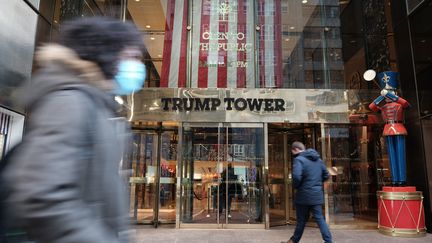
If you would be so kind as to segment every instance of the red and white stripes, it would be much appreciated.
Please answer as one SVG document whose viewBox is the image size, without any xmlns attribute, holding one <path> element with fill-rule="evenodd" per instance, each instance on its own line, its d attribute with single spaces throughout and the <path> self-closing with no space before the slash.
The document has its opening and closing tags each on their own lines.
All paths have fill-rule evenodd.
<svg viewBox="0 0 432 243">
<path fill-rule="evenodd" d="M 281 87 L 282 83 L 281 12 L 280 0 L 259 0 L 256 7 L 253 0 L 205 0 L 189 1 L 193 4 L 189 7 L 187 0 L 167 0 L 166 26 L 161 77 L 161 87 L 186 87 L 187 52 L 190 51 L 190 70 L 191 88 L 246 88 L 269 87 Z M 187 44 L 188 7 L 191 11 L 191 46 L 189 51 Z M 260 26 L 260 31 L 255 30 L 255 25 Z"/>
</svg>

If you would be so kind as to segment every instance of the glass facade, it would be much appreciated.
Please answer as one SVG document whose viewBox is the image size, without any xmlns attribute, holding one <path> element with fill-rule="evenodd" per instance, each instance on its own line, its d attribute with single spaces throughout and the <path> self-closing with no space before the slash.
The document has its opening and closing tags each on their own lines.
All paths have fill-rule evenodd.
<svg viewBox="0 0 432 243">
<path fill-rule="evenodd" d="M 308 144 L 319 150 L 332 174 L 327 193 L 326 212 L 332 224 L 350 224 L 354 222 L 376 222 L 376 191 L 391 181 L 385 144 L 380 134 L 379 117 L 368 110 L 367 105 L 379 94 L 377 85 L 363 81 L 362 75 L 367 68 L 381 71 L 390 69 L 397 70 L 390 10 L 386 1 L 305 1 L 283 0 L 266 1 L 258 0 L 226 1 L 178 1 L 168 0 L 164 6 L 161 2 L 128 2 L 129 16 L 143 32 L 147 51 L 146 64 L 150 74 L 145 87 L 196 88 L 278 88 L 301 89 L 342 89 L 359 90 L 351 93 L 349 108 L 349 124 L 332 124 L 312 125 L 312 132 L 298 129 L 315 139 Z M 269 179 L 275 183 L 269 187 L 270 199 L 269 203 L 270 223 L 294 217 L 292 199 L 293 191 L 289 181 L 291 161 L 289 152 L 279 154 L 294 138 L 288 136 L 284 145 L 271 143 L 272 139 L 279 141 L 286 135 L 275 136 L 283 133 L 283 129 L 277 132 L 268 133 Z M 183 222 L 195 222 L 195 210 L 214 209 L 213 204 L 197 206 L 196 198 L 190 201 L 181 201 L 180 216 L 189 215 Z M 181 178 L 191 183 L 188 190 L 193 190 L 192 175 L 181 174 Z M 182 156 L 186 156 L 186 150 L 182 147 Z M 205 192 L 212 191 L 207 188 L 200 188 Z M 209 183 L 201 181 L 201 187 Z M 287 167 L 286 171 L 275 169 Z M 305 142 L 306 137 L 297 138 Z M 192 208 L 185 209 L 185 203 Z M 323 98 L 331 98 L 327 93 Z M 331 116 L 323 112 L 322 116 Z"/>
</svg>

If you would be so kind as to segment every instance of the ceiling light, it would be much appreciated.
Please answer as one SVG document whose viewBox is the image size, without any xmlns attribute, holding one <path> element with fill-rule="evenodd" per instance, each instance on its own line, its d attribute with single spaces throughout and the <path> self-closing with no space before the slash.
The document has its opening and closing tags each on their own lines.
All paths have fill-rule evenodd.
<svg viewBox="0 0 432 243">
<path fill-rule="evenodd" d="M 155 40 L 155 37 L 150 37 L 151 40 Z"/>
<path fill-rule="evenodd" d="M 150 28 L 152 27 L 149 25 L 144 26 L 149 29 Z"/>
<path fill-rule="evenodd" d="M 285 41 L 288 41 L 286 42 L 290 41 L 290 38 L 286 38 Z"/>
<path fill-rule="evenodd" d="M 305 4 L 308 2 L 307 0 L 303 0 L 302 3 Z"/>
<path fill-rule="evenodd" d="M 136 0 L 134 1 L 139 2 L 141 0 Z"/>
<path fill-rule="evenodd" d="M 296 28 L 293 26 L 291 26 L 290 29 L 293 30 Z"/>
<path fill-rule="evenodd" d="M 160 54 L 158 54 L 158 57 L 162 57 L 162 55 Z"/>
</svg>

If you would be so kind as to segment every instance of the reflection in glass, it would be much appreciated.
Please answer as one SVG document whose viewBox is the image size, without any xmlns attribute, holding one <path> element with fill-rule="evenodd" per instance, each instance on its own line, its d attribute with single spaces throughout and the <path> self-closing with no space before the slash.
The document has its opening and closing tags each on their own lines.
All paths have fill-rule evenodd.
<svg viewBox="0 0 432 243">
<path fill-rule="evenodd" d="M 35 45 L 35 38 L 38 15 L 29 7 L 25 1 L 2 1 L 1 6 L 2 13 L 0 16 L 0 51 L 1 55 L 0 62 L 0 104 L 10 108 L 14 108 L 21 112 L 25 111 L 23 107 L 18 107 L 10 101 L 12 94 L 24 81 L 29 79 L 31 74 L 33 57 Z"/>
<path fill-rule="evenodd" d="M 155 182 L 154 184 L 157 166 L 157 133 L 134 133 L 133 136 L 132 150 L 128 160 L 133 173 L 129 181 L 130 183 L 130 201 L 131 205 L 130 216 L 137 221 L 153 221 L 154 217 L 153 213 L 155 192 Z"/>
<path fill-rule="evenodd" d="M 253 223 L 263 223 L 263 203 L 263 181 L 262 172 L 264 159 L 263 154 L 263 128 L 236 128 L 214 127 L 185 127 L 183 135 L 182 199 L 181 219 L 182 223 L 238 224 Z"/>
<path fill-rule="evenodd" d="M 335 224 L 354 222 L 367 224 L 368 220 L 372 225 L 377 219 L 377 208 L 376 191 L 380 189 L 383 185 L 388 185 L 390 181 L 389 165 L 384 142 L 381 136 L 380 126 L 374 125 L 326 125 L 324 129 L 325 153 L 326 162 L 329 168 L 331 176 L 330 186 L 328 190 L 329 200 L 329 207 L 330 221 Z"/>
<path fill-rule="evenodd" d="M 160 134 L 154 132 L 148 131 L 146 132 L 134 132 L 132 146 L 130 153 L 126 159 L 129 163 L 128 165 L 132 172 L 129 182 L 130 204 L 130 216 L 137 222 L 153 223 L 154 221 L 169 222 L 175 221 L 175 209 L 176 181 L 177 141 L 176 133 L 167 131 Z M 158 151 L 158 136 L 160 136 L 161 142 L 161 149 Z M 159 210 L 154 206 L 157 200 L 159 204 Z M 159 152 L 160 154 L 160 164 L 157 162 Z M 159 177 L 159 191 L 156 186 Z M 154 210 L 158 210 L 157 219 Z"/>
</svg>

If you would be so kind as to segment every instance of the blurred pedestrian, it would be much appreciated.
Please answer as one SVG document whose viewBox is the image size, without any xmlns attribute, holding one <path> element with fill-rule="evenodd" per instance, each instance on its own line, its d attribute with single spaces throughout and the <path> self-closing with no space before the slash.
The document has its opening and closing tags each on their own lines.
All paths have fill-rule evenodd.
<svg viewBox="0 0 432 243">
<path fill-rule="evenodd" d="M 125 119 L 115 119 L 118 105 L 114 100 L 114 94 L 126 94 L 141 89 L 146 75 L 144 66 L 141 61 L 143 48 L 141 34 L 132 24 L 101 17 L 78 19 L 62 24 L 58 44 L 49 44 L 40 48 L 35 57 L 39 69 L 23 94 L 22 99 L 28 109 L 29 117 L 23 141 L 19 146 L 19 153 L 13 154 L 10 163 L 3 174 L 8 187 L 7 208 L 32 241 L 45 243 L 56 242 L 66 243 L 71 242 L 90 243 L 127 242 L 128 218 L 127 196 L 119 176 L 119 171 L 126 128 Z"/>
<path fill-rule="evenodd" d="M 311 211 L 320 229 L 323 240 L 327 243 L 332 243 L 332 237 L 322 212 L 322 206 L 324 203 L 323 183 L 329 178 L 329 173 L 316 150 L 312 149 L 306 149 L 304 144 L 296 140 L 291 147 L 291 151 L 294 156 L 292 176 L 294 186 L 296 190 L 295 199 L 295 204 L 297 224 L 293 235 L 288 242 L 291 243 L 298 243 L 302 236 L 307 220 L 308 222 L 310 210 Z"/>
</svg>

